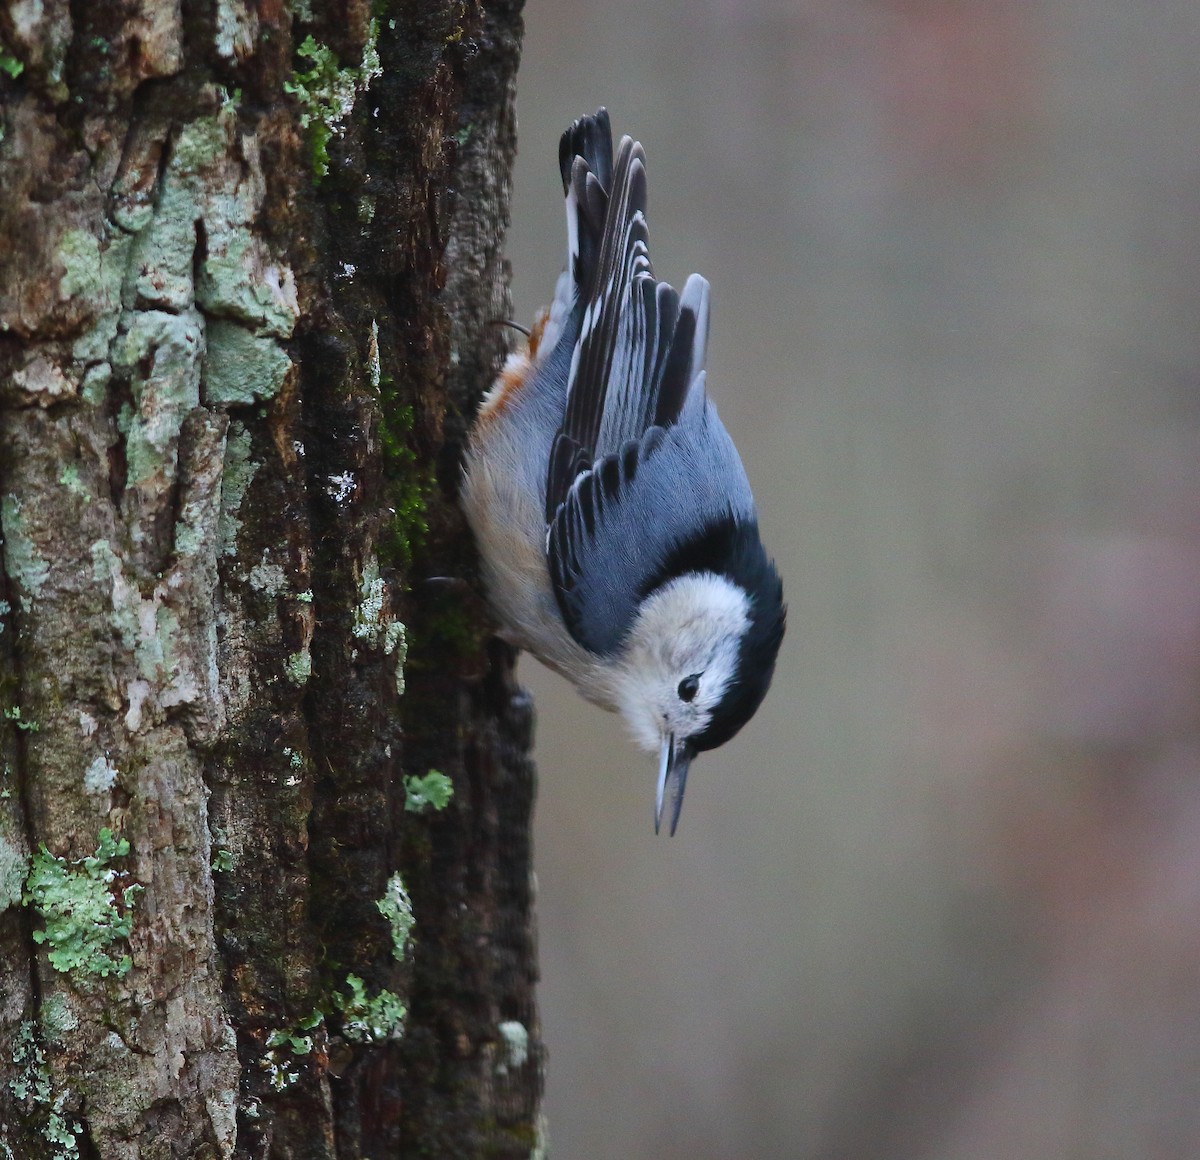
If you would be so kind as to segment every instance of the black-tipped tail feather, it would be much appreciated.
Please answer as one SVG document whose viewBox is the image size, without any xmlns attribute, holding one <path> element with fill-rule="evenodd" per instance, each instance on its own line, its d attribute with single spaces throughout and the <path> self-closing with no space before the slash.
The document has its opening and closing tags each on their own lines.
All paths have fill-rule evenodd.
<svg viewBox="0 0 1200 1160">
<path fill-rule="evenodd" d="M 546 491 L 546 519 L 549 524 L 579 474 L 654 426 L 665 427 L 677 420 L 693 387 L 701 389 L 708 324 L 708 283 L 698 275 L 690 276 L 682 296 L 668 284 L 654 279 L 647 243 L 645 157 L 641 145 L 624 136 L 614 158 L 609 117 L 603 108 L 593 116 L 580 118 L 562 135 L 559 161 L 567 202 L 569 258 L 577 323 L 565 413 L 551 452 Z"/>
</svg>

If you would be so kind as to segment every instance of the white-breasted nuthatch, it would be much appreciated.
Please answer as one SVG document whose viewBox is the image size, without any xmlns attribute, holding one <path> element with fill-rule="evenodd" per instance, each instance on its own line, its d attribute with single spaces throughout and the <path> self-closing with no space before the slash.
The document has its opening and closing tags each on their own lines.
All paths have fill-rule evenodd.
<svg viewBox="0 0 1200 1160">
<path fill-rule="evenodd" d="M 485 583 L 504 638 L 570 679 L 587 699 L 624 715 L 640 745 L 661 755 L 654 817 L 657 832 L 668 790 L 673 800 L 669 831 L 676 831 L 691 757 L 729 740 L 755 712 L 769 687 L 786 620 L 781 581 L 761 543 L 753 497 L 738 453 L 704 390 L 709 285 L 693 273 L 681 293 L 654 277 L 648 254 L 645 157 L 641 145 L 624 136 L 614 157 L 608 113 L 603 109 L 574 123 L 561 137 L 559 157 L 566 202 L 568 253 L 552 306 L 539 317 L 525 350 L 511 356 L 483 402 L 466 453 L 463 504 L 481 553 Z"/>
</svg>

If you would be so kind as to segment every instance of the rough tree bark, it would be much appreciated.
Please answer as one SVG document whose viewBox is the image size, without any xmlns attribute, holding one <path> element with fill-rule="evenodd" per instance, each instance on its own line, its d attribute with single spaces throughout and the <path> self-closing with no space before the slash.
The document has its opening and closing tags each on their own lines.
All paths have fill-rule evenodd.
<svg viewBox="0 0 1200 1160">
<path fill-rule="evenodd" d="M 538 1122 L 542 1053 L 537 1026 L 529 853 L 531 709 L 473 594 L 473 551 L 455 504 L 460 444 L 472 404 L 499 361 L 507 291 L 500 246 L 506 221 L 521 0 L 10 0 L 0 11 L 0 791 L 0 1157 L 527 1157 L 541 1149 Z"/>
</svg>

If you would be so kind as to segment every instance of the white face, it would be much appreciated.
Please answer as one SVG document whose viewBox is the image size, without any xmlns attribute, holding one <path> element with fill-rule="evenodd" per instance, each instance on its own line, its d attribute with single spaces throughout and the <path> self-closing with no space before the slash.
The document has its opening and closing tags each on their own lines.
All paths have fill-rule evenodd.
<svg viewBox="0 0 1200 1160">
<path fill-rule="evenodd" d="M 620 660 L 612 673 L 613 695 L 639 746 L 658 754 L 666 737 L 673 735 L 678 744 L 703 731 L 735 671 L 738 646 L 749 622 L 749 603 L 745 591 L 730 581 L 709 572 L 678 577 L 652 595 L 642 607 Z"/>
</svg>

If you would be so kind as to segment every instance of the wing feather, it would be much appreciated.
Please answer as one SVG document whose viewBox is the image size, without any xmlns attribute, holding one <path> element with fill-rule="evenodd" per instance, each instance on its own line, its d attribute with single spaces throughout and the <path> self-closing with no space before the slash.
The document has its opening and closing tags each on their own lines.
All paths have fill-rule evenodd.
<svg viewBox="0 0 1200 1160">
<path fill-rule="evenodd" d="M 619 563 L 640 575 L 643 564 L 629 558 L 646 523 L 669 511 L 707 520 L 731 508 L 714 485 L 721 473 L 705 481 L 690 478 L 699 468 L 695 453 L 672 460 L 675 475 L 645 468 L 664 444 L 666 430 L 685 420 L 704 426 L 710 417 L 704 397 L 704 361 L 708 327 L 708 283 L 697 274 L 688 279 L 682 295 L 653 276 L 646 219 L 646 167 L 642 145 L 625 136 L 613 155 L 608 115 L 603 112 L 579 120 L 562 137 L 559 163 L 566 193 L 573 324 L 562 331 L 574 337 L 563 416 L 550 450 L 546 485 L 547 556 L 552 582 L 571 633 L 586 647 L 601 650 L 615 645 L 610 633 L 627 625 L 637 587 L 611 568 Z M 600 539 L 614 535 L 622 540 L 615 557 Z M 734 472 L 744 480 L 740 462 L 729 444 Z M 655 476 L 661 495 L 644 481 Z"/>
</svg>

